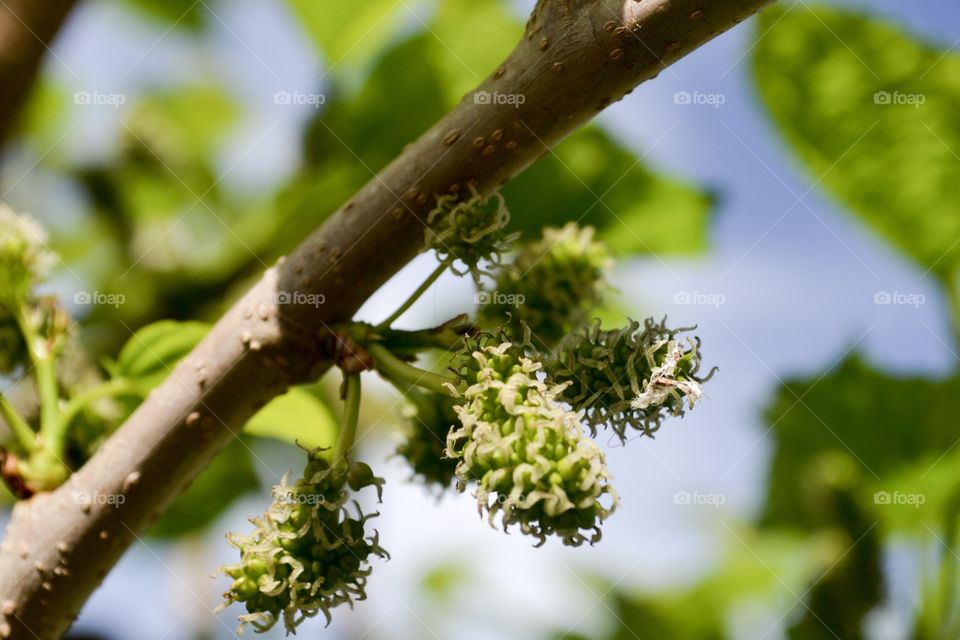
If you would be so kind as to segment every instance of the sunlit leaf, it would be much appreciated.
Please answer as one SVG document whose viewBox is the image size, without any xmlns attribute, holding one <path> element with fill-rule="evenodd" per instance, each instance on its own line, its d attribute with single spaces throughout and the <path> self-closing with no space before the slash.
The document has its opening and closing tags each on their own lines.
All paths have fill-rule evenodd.
<svg viewBox="0 0 960 640">
<path fill-rule="evenodd" d="M 552 154 L 543 157 L 504 188 L 504 194 L 514 214 L 514 225 L 528 237 L 535 237 L 543 226 L 572 221 L 598 228 L 604 240 L 619 253 L 695 253 L 705 249 L 711 197 L 675 179 L 654 174 L 637 160 L 634 154 L 623 147 L 597 126 L 589 126 L 559 144 Z"/>
<path fill-rule="evenodd" d="M 348 70 L 356 73 L 357 67 L 370 60 L 386 43 L 399 25 L 401 17 L 410 15 L 405 3 L 398 0 L 366 0 L 362 2 L 317 2 L 313 0 L 287 0 L 287 4 L 300 24 L 325 58 L 327 69 L 335 76 L 346 78 Z"/>
<path fill-rule="evenodd" d="M 209 330 L 209 324 L 198 322 L 161 321 L 142 328 L 131 336 L 115 361 L 107 366 L 114 378 L 121 378 L 143 382 L 145 386 L 154 386 L 168 376 L 180 359 L 190 352 Z"/>
<path fill-rule="evenodd" d="M 922 42 L 881 20 L 820 6 L 794 3 L 786 7 L 772 7 L 759 15 L 758 33 L 762 34 L 752 56 L 760 93 L 773 118 L 815 179 L 919 265 L 946 279 L 956 277 L 960 256 L 960 129 L 960 54 Z"/>
<path fill-rule="evenodd" d="M 339 427 L 338 422 L 326 404 L 308 390 L 295 386 L 285 394 L 274 399 L 248 421 L 244 429 L 248 434 L 272 438 L 311 449 L 319 447 L 330 448 L 335 445 Z"/>
</svg>

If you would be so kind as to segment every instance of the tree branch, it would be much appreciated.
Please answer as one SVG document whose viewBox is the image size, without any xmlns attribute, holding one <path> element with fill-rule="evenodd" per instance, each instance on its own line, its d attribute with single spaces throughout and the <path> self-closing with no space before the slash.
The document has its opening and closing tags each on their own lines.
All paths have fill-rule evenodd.
<svg viewBox="0 0 960 640">
<path fill-rule="evenodd" d="M 0 554 L 0 637 L 52 639 L 62 635 L 88 597 L 136 536 L 140 536 L 257 409 L 292 385 L 313 380 L 328 368 L 332 354 L 330 325 L 350 319 L 363 302 L 424 247 L 424 217 L 444 194 L 491 193 L 595 114 L 706 41 L 751 15 L 770 0 L 540 0 L 517 47 L 477 91 L 524 95 L 522 106 L 467 97 L 364 187 L 287 259 L 279 261 L 216 325 L 209 335 L 140 406 L 120 430 L 59 490 L 17 503 Z M 325 295 L 325 306 L 277 304 L 279 292 Z M 94 494 L 124 496 L 123 502 L 75 499 Z"/>
<path fill-rule="evenodd" d="M 31 90 L 42 60 L 49 49 L 50 44 L 76 0 L 1 0 L 0 5 L 0 92 L 0 144 L 6 141 Z"/>
</svg>

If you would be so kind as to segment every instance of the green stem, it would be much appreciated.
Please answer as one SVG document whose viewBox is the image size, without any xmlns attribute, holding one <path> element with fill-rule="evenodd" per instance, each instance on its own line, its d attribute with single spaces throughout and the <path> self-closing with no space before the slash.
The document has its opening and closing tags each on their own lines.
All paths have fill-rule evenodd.
<svg viewBox="0 0 960 640">
<path fill-rule="evenodd" d="M 368 352 L 374 359 L 376 368 L 383 376 L 396 383 L 404 383 L 409 387 L 421 387 L 443 395 L 450 395 L 450 391 L 445 385 L 454 381 L 445 376 L 424 370 L 404 362 L 398 358 L 388 349 L 382 345 L 375 343 L 366 346 Z"/>
<path fill-rule="evenodd" d="M 343 418 L 343 425 L 338 436 L 332 459 L 335 464 L 341 461 L 350 454 L 356 437 L 361 396 L 361 381 L 358 373 L 345 377 L 345 404 Z"/>
<path fill-rule="evenodd" d="M 31 428 L 21 416 L 16 411 L 3 394 L 0 394 L 0 413 L 16 438 L 19 444 L 28 455 L 34 451 L 35 445 L 35 434 Z"/>
<path fill-rule="evenodd" d="M 91 403 L 102 398 L 114 396 L 132 396 L 143 397 L 143 390 L 136 384 L 126 379 L 112 379 L 81 392 L 71 398 L 64 408 L 61 418 L 64 431 L 68 432 L 72 422 L 83 409 Z"/>
<path fill-rule="evenodd" d="M 379 330 L 388 328 L 412 306 L 446 270 L 450 265 L 450 260 L 443 260 L 438 266 L 406 301 L 392 314 L 375 328 Z"/>
<path fill-rule="evenodd" d="M 37 392 L 40 405 L 40 435 L 45 447 L 61 457 L 65 451 L 66 434 L 60 420 L 59 400 L 60 400 L 53 352 L 36 333 L 21 310 L 16 317 L 35 371 Z"/>
<path fill-rule="evenodd" d="M 40 425 L 40 435 L 47 447 L 60 455 L 64 454 L 66 441 L 66 431 L 60 420 L 59 393 L 54 364 L 52 356 L 45 356 L 38 359 L 35 365 L 37 380 L 37 385 L 41 408 Z"/>
</svg>

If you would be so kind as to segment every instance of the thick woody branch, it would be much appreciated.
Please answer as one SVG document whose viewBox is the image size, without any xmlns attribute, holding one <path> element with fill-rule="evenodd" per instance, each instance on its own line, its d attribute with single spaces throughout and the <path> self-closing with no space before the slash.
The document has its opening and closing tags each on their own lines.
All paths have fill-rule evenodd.
<svg viewBox="0 0 960 640">
<path fill-rule="evenodd" d="M 0 144 L 5 142 L 31 90 L 42 60 L 49 49 L 50 44 L 76 0 L 1 0 L 0 5 Z"/>
<path fill-rule="evenodd" d="M 677 59 L 756 12 L 767 0 L 540 0 L 516 48 L 477 90 L 525 96 L 521 106 L 491 104 L 467 94 L 460 104 L 375 177 L 287 259 L 277 264 L 220 320 L 210 334 L 147 399 L 120 430 L 61 489 L 17 504 L 0 556 L 0 637 L 52 639 L 60 637 L 91 593 L 135 537 L 141 535 L 259 407 L 294 384 L 312 380 L 330 366 L 330 326 L 349 319 L 361 304 L 423 248 L 424 217 L 442 194 L 491 193 L 546 152 L 555 143 Z M 276 304 L 279 291 L 325 295 L 325 306 Z M 124 494 L 121 505 L 79 504 L 76 494 Z"/>
</svg>

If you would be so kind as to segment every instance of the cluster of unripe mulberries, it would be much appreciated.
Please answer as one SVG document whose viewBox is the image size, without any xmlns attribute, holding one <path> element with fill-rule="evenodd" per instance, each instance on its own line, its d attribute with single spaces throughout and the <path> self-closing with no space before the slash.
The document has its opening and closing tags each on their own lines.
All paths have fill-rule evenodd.
<svg viewBox="0 0 960 640">
<path fill-rule="evenodd" d="M 511 263 L 505 257 L 515 239 L 505 231 L 510 216 L 500 195 L 485 202 L 476 192 L 471 199 L 442 196 L 428 219 L 426 246 L 436 252 L 440 265 L 396 312 L 378 325 L 351 322 L 340 329 L 343 339 L 365 354 L 361 358 L 407 398 L 406 422 L 397 454 L 407 460 L 415 477 L 434 487 L 474 491 L 479 511 L 492 525 L 534 537 L 538 547 L 552 537 L 571 547 L 600 541 L 602 524 L 619 504 L 603 451 L 590 437 L 606 426 L 624 441 L 631 430 L 651 436 L 666 416 L 681 414 L 702 396 L 699 341 L 680 338 L 682 331 L 652 320 L 607 330 L 589 319 L 603 304 L 612 257 L 591 229 L 569 225 L 545 230 L 542 237 L 519 248 Z M 365 515 L 350 516 L 345 506 L 349 490 L 378 484 L 367 466 L 344 462 L 331 465 L 314 452 L 302 479 L 292 486 L 282 484 L 268 513 L 254 520 L 254 535 L 230 539 L 241 552 L 241 562 L 224 569 L 234 580 L 226 600 L 244 602 L 249 612 L 240 619 L 264 631 L 282 618 L 290 631 L 304 618 L 362 598 L 371 555 L 384 555 L 375 535 L 365 533 Z M 464 315 L 433 328 L 407 332 L 391 326 L 446 269 L 472 277 L 480 288 L 493 282 L 496 294 L 485 297 L 474 322 Z M 359 374 L 345 369 L 347 417 L 336 451 L 348 451 L 356 432 Z M 447 370 L 424 370 L 415 365 L 419 356 L 435 350 L 447 350 Z"/>
<path fill-rule="evenodd" d="M 556 535 L 571 547 L 600 539 L 600 523 L 616 508 L 617 496 L 610 484 L 610 475 L 602 452 L 597 445 L 583 434 L 579 415 L 562 406 L 557 398 L 563 387 L 549 387 L 536 377 L 541 365 L 523 355 L 523 351 L 509 342 L 474 349 L 468 344 L 464 355 L 476 364 L 462 360 L 460 388 L 451 387 L 461 401 L 456 407 L 459 425 L 451 429 L 447 437 L 447 454 L 459 461 L 456 470 L 460 491 L 475 482 L 479 510 L 488 512 L 491 525 L 499 514 L 505 530 L 517 523 L 522 532 L 536 537 L 542 545 L 549 535 Z"/>
<path fill-rule="evenodd" d="M 364 515 L 355 502 L 355 515 L 346 506 L 352 493 L 373 485 L 379 492 L 382 480 L 375 477 L 367 464 L 345 460 L 331 465 L 316 452 L 311 452 L 303 476 L 290 486 L 285 479 L 274 487 L 273 502 L 265 515 L 250 519 L 256 528 L 250 536 L 228 535 L 229 542 L 242 553 L 239 563 L 221 569 L 235 581 L 224 595 L 226 603 L 243 602 L 249 613 L 240 616 L 241 628 L 249 623 L 258 631 L 268 630 L 282 619 L 288 631 L 292 631 L 305 619 L 321 613 L 330 621 L 330 610 L 339 605 L 365 599 L 366 579 L 370 572 L 369 563 L 373 556 L 383 557 L 387 554 L 379 545 L 377 532 L 367 532 L 367 521 L 376 514 Z"/>
</svg>

